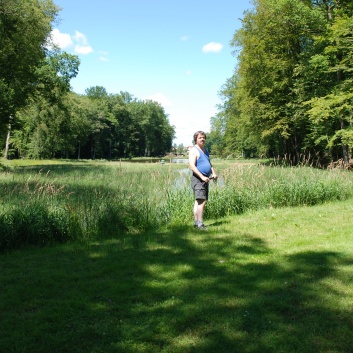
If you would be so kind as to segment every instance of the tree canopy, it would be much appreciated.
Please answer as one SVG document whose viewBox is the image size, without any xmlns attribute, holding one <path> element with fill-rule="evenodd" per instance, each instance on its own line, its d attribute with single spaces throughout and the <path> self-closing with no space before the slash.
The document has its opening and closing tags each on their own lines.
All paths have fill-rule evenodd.
<svg viewBox="0 0 353 353">
<path fill-rule="evenodd" d="M 302 158 L 313 158 L 319 162 L 332 159 L 344 158 L 347 162 L 351 155 L 353 138 L 351 122 L 353 103 L 352 75 L 353 35 L 352 1 L 308 0 L 255 0 L 253 9 L 246 12 L 242 21 L 242 28 L 235 32 L 231 43 L 238 61 L 234 74 L 224 85 L 220 93 L 224 101 L 217 116 L 213 119 L 211 132 L 216 133 L 222 137 L 214 147 L 224 154 L 286 156 L 294 163 L 299 163 Z"/>
<path fill-rule="evenodd" d="M 52 28 L 52 24 L 58 16 L 59 8 L 50 0 L 0 0 L 0 129 L 2 124 L 8 123 L 10 116 L 15 114 L 17 110 L 25 105 L 28 97 L 33 91 L 37 82 L 37 68 L 41 66 L 42 62 L 46 58 L 48 41 Z"/>
</svg>

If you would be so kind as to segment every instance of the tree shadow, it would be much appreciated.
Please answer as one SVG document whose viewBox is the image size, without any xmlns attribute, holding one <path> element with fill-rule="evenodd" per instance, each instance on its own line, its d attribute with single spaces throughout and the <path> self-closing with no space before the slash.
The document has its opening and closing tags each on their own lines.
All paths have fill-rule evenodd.
<svg viewBox="0 0 353 353">
<path fill-rule="evenodd" d="M 221 219 L 223 220 L 216 221 L 208 224 L 208 227 L 214 227 L 221 226 L 227 224 L 231 223 L 230 222 L 229 220 Z"/>
<path fill-rule="evenodd" d="M 60 176 L 63 174 L 69 175 L 74 174 L 76 175 L 80 173 L 97 173 L 105 171 L 112 167 L 109 165 L 93 165 L 88 161 L 80 161 L 78 165 L 73 162 L 66 164 L 50 164 L 32 165 L 20 166 L 15 168 L 12 172 L 19 174 L 27 174 L 30 172 L 34 172 L 39 174 L 46 175 Z"/>
<path fill-rule="evenodd" d="M 338 269 L 342 266 L 352 266 L 353 259 L 337 252 L 323 251 L 299 251 L 292 254 L 277 254 L 264 241 L 249 234 L 240 234 L 236 231 L 221 236 L 215 231 L 189 233 L 183 225 L 162 233 L 148 233 L 77 247 L 64 246 L 52 251 L 56 255 L 46 267 L 35 267 L 22 282 L 11 283 L 14 288 L 4 287 L 9 295 L 19 295 L 22 301 L 14 314 L 14 323 L 9 327 L 15 329 L 20 320 L 35 320 L 36 330 L 26 328 L 23 342 L 17 342 L 18 352 L 30 352 L 29 347 L 36 347 L 36 352 L 56 351 L 65 352 L 243 352 L 328 352 L 350 352 L 353 345 L 353 339 L 350 331 L 353 326 L 352 310 L 346 310 L 343 305 L 344 287 L 353 278 L 344 277 Z M 52 271 L 54 280 L 41 281 L 41 272 Z M 14 261 L 7 267 L 18 273 L 26 273 L 26 268 L 18 268 Z M 56 301 L 67 308 L 66 312 L 56 315 L 55 308 Z M 28 261 L 43 261 L 40 251 L 35 251 Z M 50 332 L 61 333 L 61 341 L 56 341 Z M 29 302 L 34 306 L 33 313 L 28 313 Z M 10 346 L 11 333 L 4 337 Z M 26 292 L 31 293 L 31 298 L 26 297 Z M 33 304 L 33 292 L 37 299 Z M 341 283 L 337 288 L 333 283 Z"/>
</svg>

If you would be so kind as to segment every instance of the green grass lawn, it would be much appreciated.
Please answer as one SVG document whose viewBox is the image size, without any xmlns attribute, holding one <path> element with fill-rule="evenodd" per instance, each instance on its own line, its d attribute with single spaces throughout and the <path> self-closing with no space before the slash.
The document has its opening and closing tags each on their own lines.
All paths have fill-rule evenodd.
<svg viewBox="0 0 353 353">
<path fill-rule="evenodd" d="M 82 242 L 39 248 L 24 249 L 0 255 L 0 352 L 70 353 L 117 352 L 137 353 L 148 352 L 220 352 L 347 353 L 353 350 L 353 246 L 353 199 L 316 206 L 249 211 L 241 215 L 209 221 L 208 232 L 197 232 L 189 226 L 87 243 Z"/>
</svg>

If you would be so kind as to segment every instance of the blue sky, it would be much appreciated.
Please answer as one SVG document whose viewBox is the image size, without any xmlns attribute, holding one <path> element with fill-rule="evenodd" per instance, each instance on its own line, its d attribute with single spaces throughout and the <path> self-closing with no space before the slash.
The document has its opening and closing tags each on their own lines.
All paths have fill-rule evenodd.
<svg viewBox="0 0 353 353">
<path fill-rule="evenodd" d="M 236 63 L 236 59 L 229 44 L 236 30 L 240 28 L 244 11 L 251 8 L 250 1 L 246 0 L 123 0 L 53 0 L 61 9 L 59 23 L 54 26 L 53 35 L 54 40 L 63 50 L 79 56 L 81 63 L 78 75 L 71 83 L 74 91 L 82 95 L 88 87 L 102 86 L 111 94 L 127 91 L 139 100 L 150 99 L 157 101 L 163 106 L 171 124 L 175 126 L 176 136 L 174 143 L 187 146 L 191 144 L 193 133 L 198 130 L 210 131 L 210 118 L 216 114 L 218 105 L 221 101 L 218 94 L 223 84 L 232 76 Z"/>
</svg>

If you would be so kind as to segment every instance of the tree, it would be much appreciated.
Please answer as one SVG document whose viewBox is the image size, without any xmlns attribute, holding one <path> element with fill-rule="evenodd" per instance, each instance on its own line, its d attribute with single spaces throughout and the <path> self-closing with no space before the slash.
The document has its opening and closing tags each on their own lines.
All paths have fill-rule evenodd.
<svg viewBox="0 0 353 353">
<path fill-rule="evenodd" d="M 176 148 L 177 154 L 180 154 L 181 155 L 185 153 L 185 148 L 183 144 L 178 144 Z"/>
<path fill-rule="evenodd" d="M 310 99 L 307 103 L 310 107 L 308 111 L 308 115 L 313 126 L 313 136 L 316 144 L 324 143 L 324 146 L 329 148 L 334 151 L 336 147 L 340 147 L 342 152 L 337 154 L 342 156 L 346 165 L 351 157 L 351 151 L 353 147 L 353 88 L 353 29 L 352 6 L 345 7 L 341 5 L 333 14 L 331 8 L 328 16 L 330 20 L 325 38 L 316 38 L 322 43 L 326 43 L 321 53 L 312 58 L 311 63 L 319 62 L 320 72 L 322 77 L 331 77 L 329 89 Z"/>
<path fill-rule="evenodd" d="M 8 131 L 5 146 L 5 158 L 7 158 L 10 136 L 11 125 L 14 120 L 16 112 L 25 105 L 30 94 L 33 94 L 37 80 L 37 68 L 41 66 L 47 52 L 48 39 L 52 28 L 52 23 L 56 18 L 59 8 L 50 0 L 19 0 L 17 1 L 5 0 L 0 1 L 0 131 L 3 131 L 4 125 L 8 125 Z"/>
<path fill-rule="evenodd" d="M 37 79 L 36 70 L 42 63 L 46 55 L 47 51 L 48 38 L 52 29 L 52 22 L 56 19 L 59 9 L 51 0 L 2 0 L 0 3 L 0 128 L 9 123 L 10 116 L 14 117 L 17 110 L 25 105 L 29 94 L 33 91 L 35 83 Z"/>
<path fill-rule="evenodd" d="M 71 127 L 72 111 L 68 102 L 68 95 L 70 91 L 70 80 L 78 74 L 79 60 L 76 56 L 58 52 L 51 52 L 49 56 L 43 61 L 36 71 L 37 80 L 25 107 L 17 111 L 15 122 L 16 132 L 16 137 L 14 141 L 14 146 L 29 156 L 37 158 L 53 158 L 57 152 L 65 149 L 67 154 L 70 149 L 72 150 L 70 139 L 72 132 L 70 132 Z M 27 132 L 24 136 L 17 130 L 22 128 Z M 28 146 L 24 146 L 22 137 L 24 137 Z M 7 138 L 6 149 L 8 145 L 8 140 Z M 5 158 L 8 156 L 5 151 Z"/>
<path fill-rule="evenodd" d="M 223 88 L 221 94 L 225 99 L 225 103 L 221 108 L 221 113 L 216 116 L 216 129 L 222 132 L 227 153 L 232 150 L 251 151 L 272 156 L 285 155 L 290 156 L 292 163 L 298 163 L 303 154 L 314 154 L 321 158 L 330 150 L 348 160 L 352 139 L 351 127 L 352 105 L 352 32 L 353 3 L 347 0 L 313 0 L 255 0 L 253 9 L 246 13 L 242 22 L 242 28 L 235 33 L 231 44 L 238 52 L 239 63 L 232 76 Z M 340 154 L 337 148 L 340 144 L 341 150 Z"/>
<path fill-rule="evenodd" d="M 301 62 L 310 48 L 312 33 L 317 33 L 324 20 L 320 12 L 316 11 L 303 2 L 290 0 L 258 0 L 255 14 L 251 13 L 245 18 L 244 29 L 235 35 L 233 43 L 243 46 L 240 56 L 239 75 L 237 82 L 240 101 L 238 105 L 243 119 L 242 125 L 259 131 L 262 144 L 271 155 L 286 154 L 293 154 L 298 160 L 305 122 L 297 118 L 296 112 L 302 102 L 296 102 L 293 90 L 296 78 L 294 74 L 297 67 Z"/>
<path fill-rule="evenodd" d="M 48 82 L 47 87 L 52 87 L 53 91 L 46 94 L 40 94 L 42 85 L 38 85 L 38 95 L 30 99 L 28 105 L 17 112 L 14 132 L 13 145 L 17 150 L 17 154 L 32 158 L 52 158 L 63 157 L 70 158 L 74 156 L 78 158 L 114 158 L 142 156 L 155 156 L 162 155 L 170 150 L 171 145 L 174 135 L 174 127 L 170 126 L 168 118 L 163 109 L 158 103 L 150 101 L 141 101 L 129 98 L 133 97 L 127 93 L 111 95 L 102 87 L 98 86 L 87 89 L 87 95 L 78 95 L 74 93 L 62 91 L 62 80 L 58 81 L 49 74 L 44 76 Z M 50 85 L 56 81 L 58 85 Z M 42 72 L 48 73 L 47 69 Z"/>
<path fill-rule="evenodd" d="M 102 99 L 107 97 L 108 95 L 107 91 L 106 90 L 103 86 L 91 86 L 85 90 L 86 96 L 90 99 L 94 100 L 95 99 Z"/>
</svg>

